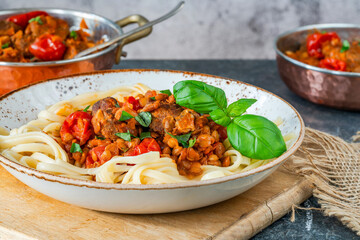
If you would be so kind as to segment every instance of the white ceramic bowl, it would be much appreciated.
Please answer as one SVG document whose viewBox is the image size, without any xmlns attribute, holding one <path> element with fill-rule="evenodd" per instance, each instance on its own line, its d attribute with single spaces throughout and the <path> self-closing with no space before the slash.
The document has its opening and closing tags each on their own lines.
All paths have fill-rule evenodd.
<svg viewBox="0 0 360 240">
<path fill-rule="evenodd" d="M 283 118 L 284 122 L 280 127 L 283 135 L 293 132 L 296 136 L 296 140 L 283 155 L 271 162 L 255 169 L 238 174 L 209 180 L 171 184 L 145 185 L 112 184 L 66 178 L 45 173 L 21 165 L 1 156 L 0 159 L 1 165 L 15 177 L 32 188 L 44 194 L 64 202 L 91 209 L 111 212 L 139 214 L 172 212 L 193 209 L 217 203 L 233 197 L 247 190 L 262 181 L 280 166 L 288 158 L 296 151 L 301 144 L 305 133 L 304 123 L 298 112 L 289 104 L 277 96 L 260 88 L 238 81 L 210 75 L 187 72 L 159 70 L 116 70 L 77 75 L 50 80 L 22 88 L 0 98 L 0 125 L 9 129 L 18 127 L 37 117 L 39 111 L 61 100 L 68 99 L 85 92 L 110 89 L 115 86 L 130 85 L 137 83 L 143 83 L 154 89 L 172 89 L 173 85 L 178 81 L 187 79 L 200 80 L 223 89 L 226 93 L 229 103 L 241 98 L 254 98 L 258 100 L 247 112 L 261 115 L 273 120 L 279 117 Z"/>
</svg>

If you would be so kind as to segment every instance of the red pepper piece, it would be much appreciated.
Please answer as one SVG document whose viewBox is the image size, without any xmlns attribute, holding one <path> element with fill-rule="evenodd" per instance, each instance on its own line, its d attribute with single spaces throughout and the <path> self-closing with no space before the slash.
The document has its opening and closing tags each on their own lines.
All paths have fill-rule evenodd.
<svg viewBox="0 0 360 240">
<path fill-rule="evenodd" d="M 28 24 L 29 20 L 35 17 L 43 15 L 46 16 L 48 16 L 48 13 L 44 11 L 34 11 L 23 14 L 15 15 L 8 18 L 7 21 L 10 21 L 20 26 L 24 29 L 25 29 Z"/>
<path fill-rule="evenodd" d="M 307 41 L 307 50 L 309 55 L 318 58 L 322 58 L 324 57 L 322 53 L 322 44 L 327 41 L 331 41 L 333 39 L 339 39 L 340 41 L 340 37 L 334 32 L 330 32 L 322 34 L 320 33 L 315 33 L 308 36 Z"/>
<path fill-rule="evenodd" d="M 66 49 L 66 47 L 62 40 L 59 36 L 48 34 L 44 34 L 36 39 L 34 43 L 29 46 L 29 49 L 32 54 L 36 57 L 42 60 L 47 61 L 60 60 L 62 59 Z"/>
<path fill-rule="evenodd" d="M 60 133 L 61 138 L 64 143 L 66 138 L 64 134 L 69 133 L 74 137 L 80 141 L 80 145 L 81 145 L 85 144 L 88 139 L 93 135 L 93 129 L 91 123 L 91 114 L 86 112 L 80 111 L 76 111 L 68 116 L 65 120 L 61 128 Z"/>
<path fill-rule="evenodd" d="M 328 69 L 332 70 L 341 71 L 346 71 L 346 62 L 344 62 L 344 61 L 332 58 L 326 58 L 321 60 L 320 59 L 319 67 Z"/>
</svg>

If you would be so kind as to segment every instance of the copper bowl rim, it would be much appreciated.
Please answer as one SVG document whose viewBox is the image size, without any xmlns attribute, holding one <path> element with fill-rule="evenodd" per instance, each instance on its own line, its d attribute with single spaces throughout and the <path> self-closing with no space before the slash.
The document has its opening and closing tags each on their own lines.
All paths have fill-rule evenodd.
<svg viewBox="0 0 360 240">
<path fill-rule="evenodd" d="M 107 18 L 93 13 L 62 8 L 43 8 L 17 8 L 4 10 L 0 10 L 0 19 L 2 15 L 9 14 L 23 13 L 25 12 L 39 10 L 47 11 L 51 13 L 64 13 L 69 14 L 80 17 L 83 16 L 93 17 L 100 20 L 105 24 L 110 25 L 116 29 L 120 35 L 123 33 L 121 28 L 111 20 Z M 34 62 L 30 63 L 10 62 L 6 62 L 0 61 L 0 66 L 11 67 L 27 67 L 50 66 L 57 66 L 74 63 L 99 57 L 115 49 L 119 44 L 114 44 L 100 51 L 78 58 L 66 60 L 52 61 Z"/>
<path fill-rule="evenodd" d="M 229 81 L 253 87 L 259 90 L 267 93 L 273 96 L 289 106 L 293 110 L 300 122 L 300 129 L 299 135 L 293 145 L 285 152 L 281 155 L 268 163 L 257 168 L 223 177 L 200 181 L 159 184 L 150 184 L 146 185 L 142 184 L 119 184 L 98 182 L 87 180 L 75 179 L 63 176 L 59 176 L 44 172 L 28 167 L 24 166 L 1 155 L 0 156 L 0 165 L 4 165 L 18 172 L 47 181 L 56 182 L 62 184 L 91 188 L 113 190 L 160 190 L 186 188 L 197 187 L 220 184 L 251 176 L 278 167 L 296 152 L 303 142 L 305 135 L 305 124 L 300 114 L 293 106 L 283 99 L 273 93 L 259 87 L 241 81 L 219 76 L 208 74 L 193 72 L 174 70 L 146 69 L 118 69 L 116 70 L 108 70 L 96 71 L 89 73 L 84 73 L 74 74 L 67 76 L 50 79 L 27 85 L 6 94 L 0 97 L 0 102 L 5 98 L 9 97 L 13 94 L 17 92 L 35 85 L 42 84 L 50 81 L 63 80 L 67 78 L 95 75 L 102 75 L 114 73 L 134 72 L 138 73 L 149 72 L 162 72 L 172 74 L 195 75 L 217 79 L 221 81 Z"/>
<path fill-rule="evenodd" d="M 281 51 L 278 48 L 278 43 L 281 38 L 288 36 L 292 34 L 310 30 L 317 29 L 322 30 L 320 29 L 335 28 L 343 29 L 350 28 L 358 28 L 360 31 L 360 25 L 353 24 L 339 23 L 330 23 L 328 24 L 320 24 L 308 25 L 296 28 L 285 32 L 281 34 L 275 39 L 274 44 L 274 48 L 277 54 L 288 61 L 298 66 L 306 69 L 315 71 L 327 74 L 348 77 L 360 77 L 360 73 L 350 72 L 344 72 L 340 71 L 330 70 L 309 65 L 294 59 L 287 56 Z"/>
</svg>

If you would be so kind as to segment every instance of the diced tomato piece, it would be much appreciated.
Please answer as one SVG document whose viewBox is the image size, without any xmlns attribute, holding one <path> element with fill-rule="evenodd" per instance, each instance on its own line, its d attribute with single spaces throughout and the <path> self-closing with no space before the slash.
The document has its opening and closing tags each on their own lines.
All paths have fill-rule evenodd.
<svg viewBox="0 0 360 240">
<path fill-rule="evenodd" d="M 132 104 L 133 108 L 133 110 L 137 111 L 138 110 L 141 108 L 139 101 L 140 100 L 136 100 L 133 96 L 129 96 L 131 97 L 128 97 L 126 101 L 131 104 Z"/>
<path fill-rule="evenodd" d="M 320 59 L 319 67 L 328 69 L 332 70 L 341 71 L 346 71 L 346 62 L 344 62 L 344 61 L 332 58 L 326 58 L 321 60 Z"/>
<path fill-rule="evenodd" d="M 61 128 L 60 133 L 61 138 L 63 142 L 66 142 L 67 138 L 66 139 L 66 134 L 70 134 L 74 137 L 80 141 L 80 145 L 81 145 L 85 144 L 88 139 L 93 135 L 93 129 L 91 123 L 91 118 L 92 118 L 91 114 L 86 112 L 80 111 L 76 111 L 68 116 L 65 120 Z"/>
<path fill-rule="evenodd" d="M 135 156 L 149 152 L 154 151 L 162 152 L 161 151 L 161 149 L 159 145 L 155 139 L 151 138 L 145 138 L 140 144 L 131 150 L 125 153 L 126 156 Z"/>
<path fill-rule="evenodd" d="M 86 168 L 92 168 L 100 166 L 106 162 L 101 157 L 101 156 L 105 150 L 105 146 L 97 146 L 99 147 L 92 148 L 89 152 L 87 156 L 85 164 Z M 94 152 L 96 156 L 98 158 L 94 160 L 92 156 Z"/>
</svg>

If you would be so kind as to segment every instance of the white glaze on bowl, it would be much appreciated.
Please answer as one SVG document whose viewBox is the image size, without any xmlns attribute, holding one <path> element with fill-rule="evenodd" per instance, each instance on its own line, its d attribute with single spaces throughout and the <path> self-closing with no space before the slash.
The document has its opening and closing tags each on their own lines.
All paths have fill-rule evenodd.
<svg viewBox="0 0 360 240">
<path fill-rule="evenodd" d="M 293 154 L 300 145 L 303 139 L 305 130 L 303 121 L 295 109 L 285 101 L 275 95 L 264 90 L 248 84 L 210 75 L 176 71 L 148 70 L 114 70 L 88 74 L 83 74 L 47 81 L 30 86 L 11 93 L 0 99 L 1 108 L 0 110 L 1 126 L 10 129 L 18 127 L 35 118 L 42 109 L 59 101 L 71 98 L 79 94 L 91 91 L 108 90 L 115 86 L 130 85 L 141 82 L 156 90 L 171 89 L 176 82 L 187 79 L 200 80 L 223 89 L 226 93 L 229 103 L 241 98 L 254 98 L 258 100 L 247 112 L 263 116 L 273 120 L 280 117 L 285 121 L 280 127 L 282 134 L 295 133 L 297 138 L 287 152 L 270 163 L 250 171 L 225 177 L 202 181 L 171 184 L 146 185 L 101 183 L 56 176 L 25 167 L 0 156 L 0 162 L 11 174 L 27 185 L 44 194 L 64 202 L 91 209 L 111 212 L 140 214 L 145 213 L 160 213 L 187 210 L 205 206 L 220 202 L 235 196 L 249 189 L 263 180 L 280 166 L 287 158 Z"/>
</svg>

